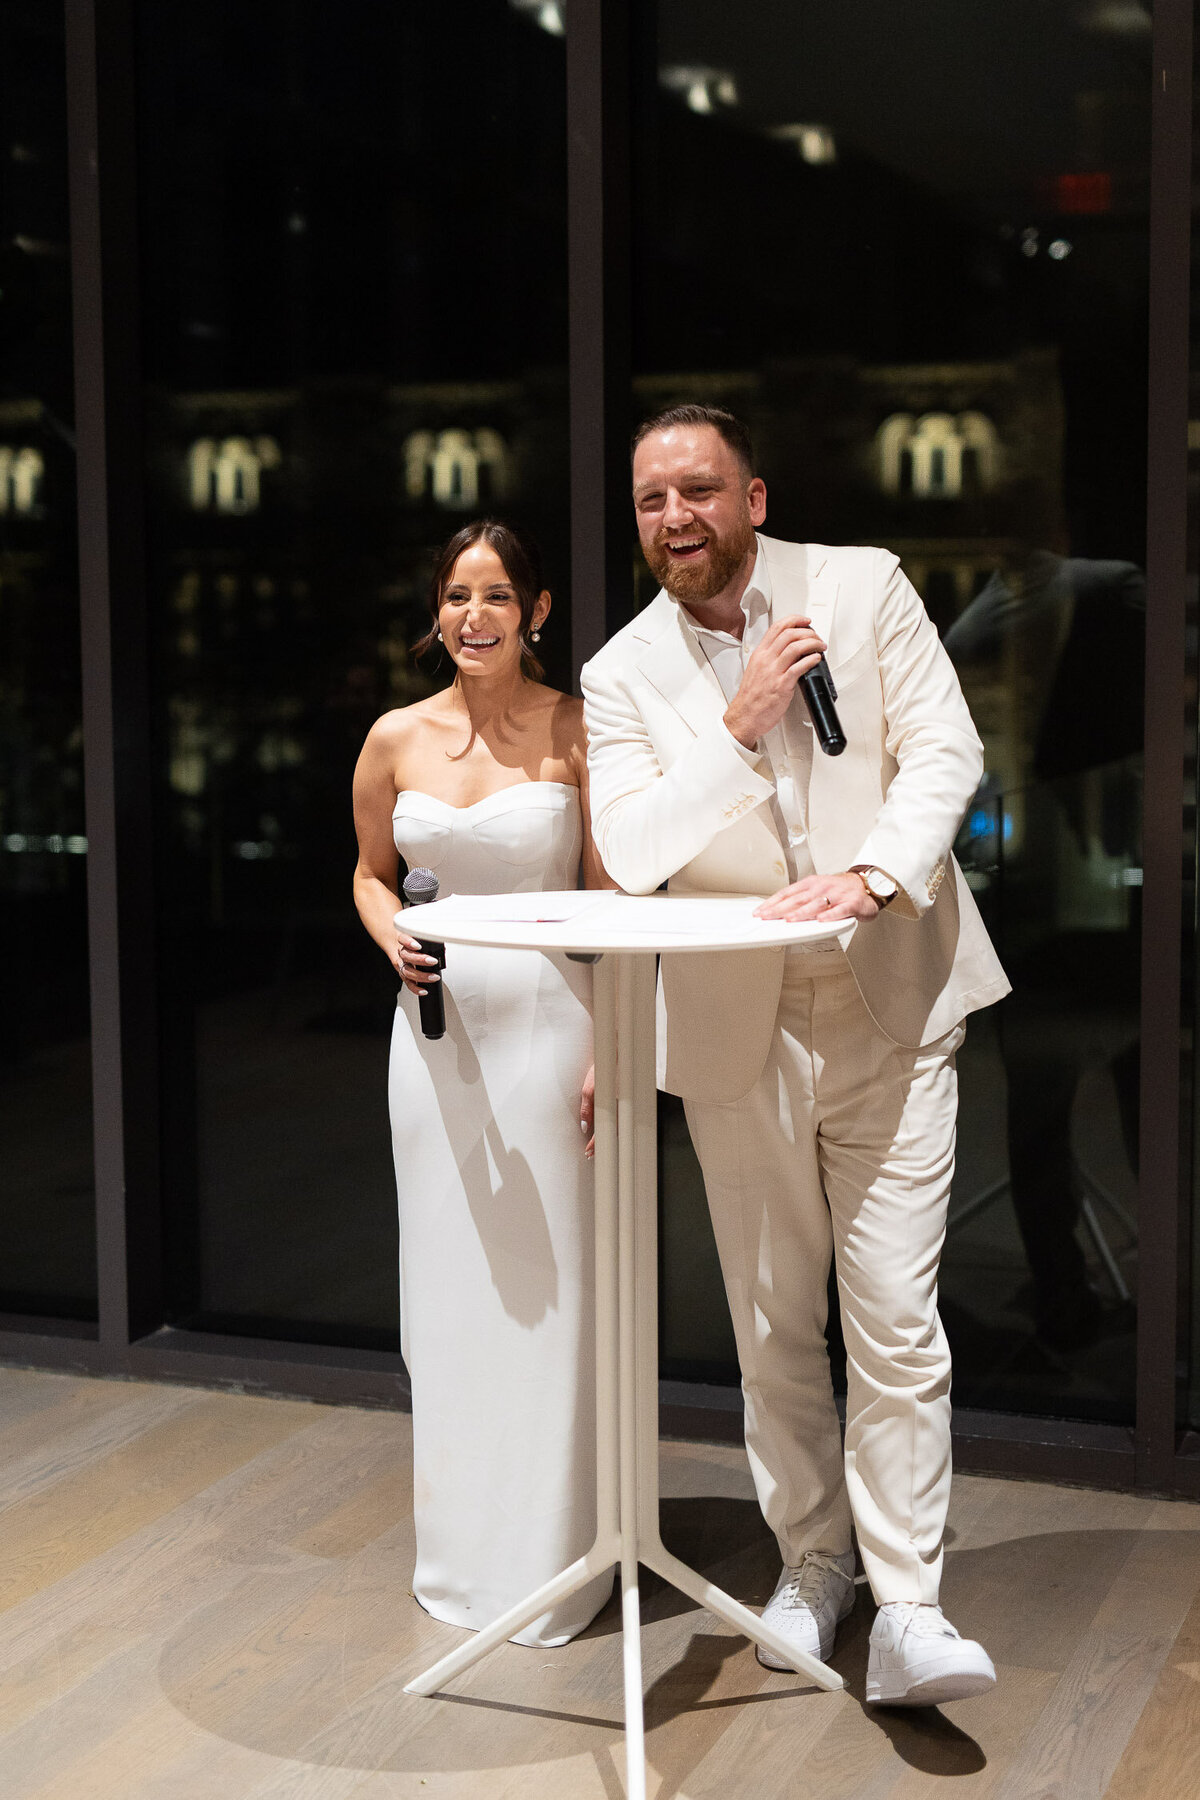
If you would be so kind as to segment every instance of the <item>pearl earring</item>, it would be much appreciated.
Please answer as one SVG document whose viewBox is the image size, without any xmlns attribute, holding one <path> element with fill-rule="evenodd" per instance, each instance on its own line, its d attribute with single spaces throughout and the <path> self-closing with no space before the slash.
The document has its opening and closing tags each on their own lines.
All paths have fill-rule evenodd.
<svg viewBox="0 0 1200 1800">
<path fill-rule="evenodd" d="M 437 635 L 437 642 L 443 642 L 443 633 L 439 629 Z"/>
<path fill-rule="evenodd" d="M 534 628 L 530 634 L 531 641 L 539 643 L 541 634 L 539 629 Z"/>
</svg>

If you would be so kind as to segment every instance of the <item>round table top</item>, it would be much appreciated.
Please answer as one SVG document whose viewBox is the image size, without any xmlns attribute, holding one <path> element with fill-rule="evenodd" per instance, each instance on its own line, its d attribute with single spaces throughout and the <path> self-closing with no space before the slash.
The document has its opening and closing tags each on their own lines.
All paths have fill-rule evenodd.
<svg viewBox="0 0 1200 1800">
<path fill-rule="evenodd" d="M 780 948 L 829 940 L 848 929 L 852 921 L 789 923 L 762 920 L 752 917 L 763 896 L 686 897 L 670 895 L 630 896 L 607 890 L 452 896 L 395 914 L 397 928 L 415 937 L 453 944 L 595 954 L 610 952 L 683 953 Z"/>
</svg>

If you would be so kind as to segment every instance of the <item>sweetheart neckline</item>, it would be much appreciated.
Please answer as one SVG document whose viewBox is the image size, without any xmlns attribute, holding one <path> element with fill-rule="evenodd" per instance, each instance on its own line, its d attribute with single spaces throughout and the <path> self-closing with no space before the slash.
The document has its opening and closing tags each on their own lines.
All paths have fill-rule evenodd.
<svg viewBox="0 0 1200 1800">
<path fill-rule="evenodd" d="M 477 801 L 464 806 L 459 806 L 419 789 L 407 789 L 398 791 L 393 812 L 393 818 L 402 799 L 414 796 L 427 800 L 450 811 L 462 814 L 469 813 L 505 794 L 520 792 L 532 787 L 551 787 L 578 794 L 580 790 L 578 784 L 548 781 L 532 781 L 509 784 L 482 797 Z"/>
</svg>

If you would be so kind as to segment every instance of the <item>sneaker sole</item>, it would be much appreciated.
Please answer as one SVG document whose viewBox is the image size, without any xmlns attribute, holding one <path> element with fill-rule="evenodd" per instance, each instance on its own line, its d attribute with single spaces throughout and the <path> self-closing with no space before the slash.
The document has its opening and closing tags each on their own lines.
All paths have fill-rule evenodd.
<svg viewBox="0 0 1200 1800">
<path fill-rule="evenodd" d="M 806 1654 L 816 1656 L 819 1661 L 827 1662 L 832 1654 L 836 1637 L 836 1629 L 853 1613 L 855 1596 L 852 1589 L 849 1606 L 839 1613 L 833 1632 L 829 1636 L 827 1641 L 822 1640 L 817 1650 L 805 1650 Z M 796 1672 L 791 1663 L 785 1662 L 761 1644 L 756 1643 L 755 1648 L 757 1661 L 763 1666 L 777 1672 Z"/>
<path fill-rule="evenodd" d="M 771 1651 L 756 1643 L 755 1648 L 757 1661 L 763 1666 L 773 1671 L 781 1672 L 798 1673 L 792 1664 L 779 1658 Z M 833 1647 L 831 1643 L 828 1649 L 823 1646 L 814 1651 L 807 1651 L 806 1654 L 813 1655 L 822 1662 L 827 1662 Z"/>
<path fill-rule="evenodd" d="M 995 1673 L 960 1671 L 930 1674 L 899 1691 L 889 1691 L 889 1684 L 867 1675 L 866 1698 L 868 1703 L 902 1706 L 934 1706 L 981 1695 L 992 1690 L 996 1684 Z"/>
</svg>

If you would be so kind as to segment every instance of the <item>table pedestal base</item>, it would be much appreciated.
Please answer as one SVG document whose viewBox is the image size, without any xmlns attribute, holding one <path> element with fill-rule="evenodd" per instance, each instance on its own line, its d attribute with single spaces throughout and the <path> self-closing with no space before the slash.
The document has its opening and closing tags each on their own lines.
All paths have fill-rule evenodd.
<svg viewBox="0 0 1200 1800">
<path fill-rule="evenodd" d="M 596 1298 L 597 1536 L 587 1554 L 406 1685 L 405 1692 L 429 1697 L 584 1584 L 615 1565 L 621 1572 L 627 1800 L 645 1800 L 645 1772 L 638 1566 L 639 1562 L 825 1690 L 841 1689 L 843 1679 L 825 1664 L 797 1649 L 753 1612 L 665 1550 L 659 1534 L 655 1026 L 655 957 L 648 952 L 605 952 L 595 974 L 596 1104 Z"/>
</svg>

